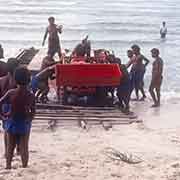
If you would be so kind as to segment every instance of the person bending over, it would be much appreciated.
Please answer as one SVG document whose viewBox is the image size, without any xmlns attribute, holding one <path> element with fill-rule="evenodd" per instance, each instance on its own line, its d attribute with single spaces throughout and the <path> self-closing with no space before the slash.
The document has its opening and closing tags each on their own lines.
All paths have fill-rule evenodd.
<svg viewBox="0 0 180 180">
<path fill-rule="evenodd" d="M 55 79 L 55 74 L 54 76 L 55 70 L 55 66 L 53 65 L 51 66 L 50 66 L 44 69 L 34 76 L 31 81 L 31 88 L 34 94 L 36 94 L 36 100 L 38 103 L 39 99 L 39 95 L 40 97 L 40 102 L 45 103 L 48 101 L 47 95 L 49 91 L 49 85 L 48 80 L 51 79 L 51 80 Z M 37 95 L 36 93 L 37 91 Z"/>
<path fill-rule="evenodd" d="M 48 70 L 44 70 L 51 66 L 56 64 L 56 62 L 51 58 L 52 57 L 46 56 L 43 60 L 41 68 L 40 73 L 38 73 L 35 77 L 35 78 L 37 81 L 34 81 L 34 78 L 33 79 L 34 82 L 37 82 L 37 89 L 36 100 L 38 101 L 40 96 L 40 102 L 45 103 L 48 101 L 48 97 L 47 96 L 49 92 L 49 79 L 51 80 L 55 79 L 55 71 L 54 69 Z M 41 73 L 42 72 L 44 73 Z"/>
</svg>

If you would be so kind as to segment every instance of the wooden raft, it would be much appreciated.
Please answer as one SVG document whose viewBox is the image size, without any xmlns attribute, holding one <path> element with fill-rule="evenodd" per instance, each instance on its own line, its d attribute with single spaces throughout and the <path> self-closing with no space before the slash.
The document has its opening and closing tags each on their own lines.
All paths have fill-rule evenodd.
<svg viewBox="0 0 180 180">
<path fill-rule="evenodd" d="M 139 122 L 136 115 L 132 114 L 130 115 L 122 114 L 120 110 L 116 109 L 113 107 L 85 107 L 67 106 L 51 104 L 37 104 L 37 111 L 35 117 L 33 121 L 33 129 L 46 129 L 48 128 L 53 129 L 57 127 L 72 126 L 79 126 L 83 128 L 85 128 L 89 126 L 98 125 L 102 125 L 104 128 L 108 123 L 108 126 L 119 125 L 123 125 L 123 124 L 127 125 L 135 122 Z"/>
</svg>

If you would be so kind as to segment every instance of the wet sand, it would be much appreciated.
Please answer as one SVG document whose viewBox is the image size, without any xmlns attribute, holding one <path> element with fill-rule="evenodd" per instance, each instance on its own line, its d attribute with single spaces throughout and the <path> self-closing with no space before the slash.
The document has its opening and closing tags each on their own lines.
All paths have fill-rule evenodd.
<svg viewBox="0 0 180 180">
<path fill-rule="evenodd" d="M 33 131 L 31 135 L 30 146 L 30 158 L 29 167 L 26 169 L 22 169 L 21 166 L 20 157 L 15 156 L 12 171 L 4 170 L 5 162 L 2 152 L 3 148 L 2 144 L 3 140 L 2 133 L 0 135 L 1 142 L 0 147 L 1 158 L 0 161 L 0 180 L 50 180 L 48 179 L 57 180 L 79 180 L 84 179 L 88 180 L 92 179 L 103 180 L 113 180 L 117 179 L 128 180 L 180 180 L 180 139 L 179 106 L 178 101 L 172 100 L 170 105 L 164 102 L 164 103 L 160 109 L 149 109 L 150 103 L 148 99 L 145 103 L 133 103 L 133 107 L 144 123 L 138 124 L 115 126 L 110 130 L 106 132 L 101 126 L 92 126 L 88 132 L 77 127 L 71 127 L 59 128 L 57 131 L 53 132 L 47 130 L 39 132 Z M 120 161 L 114 161 L 108 158 L 103 152 L 106 147 L 112 147 L 121 152 L 128 152 L 141 158 L 143 162 L 135 165 Z"/>
</svg>

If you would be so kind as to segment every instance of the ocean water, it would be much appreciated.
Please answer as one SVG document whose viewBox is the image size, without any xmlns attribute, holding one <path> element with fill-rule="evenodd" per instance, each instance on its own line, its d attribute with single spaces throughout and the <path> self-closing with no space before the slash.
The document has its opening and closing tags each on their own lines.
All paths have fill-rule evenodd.
<svg viewBox="0 0 180 180">
<path fill-rule="evenodd" d="M 91 39 L 93 48 L 105 48 L 115 51 L 116 55 L 120 57 L 125 64 L 127 61 L 126 52 L 132 44 L 136 43 L 140 45 L 142 50 L 142 53 L 149 58 L 151 62 L 153 61 L 150 54 L 150 49 L 154 47 L 159 48 L 165 65 L 164 74 L 163 91 L 168 92 L 170 96 L 177 96 L 177 93 L 180 92 L 180 56 L 180 5 L 179 0 L 111 0 L 65 0 L 28 0 L 0 0 L 0 42 L 3 46 L 7 57 L 11 56 L 14 52 L 21 48 L 34 46 L 40 48 L 45 29 L 47 25 L 47 18 L 50 16 L 55 16 L 57 24 L 62 24 L 64 28 L 61 38 L 63 48 L 72 48 L 84 37 L 88 34 L 90 39 Z M 166 41 L 162 41 L 159 35 L 159 31 L 162 21 L 167 21 L 168 33 Z M 151 63 L 147 70 L 145 80 L 146 88 L 149 85 L 151 72 Z"/>
</svg>

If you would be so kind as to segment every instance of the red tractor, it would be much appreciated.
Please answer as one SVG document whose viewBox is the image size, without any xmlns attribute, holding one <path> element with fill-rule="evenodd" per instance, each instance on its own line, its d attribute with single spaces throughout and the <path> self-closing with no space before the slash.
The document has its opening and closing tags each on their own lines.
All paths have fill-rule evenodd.
<svg viewBox="0 0 180 180">
<path fill-rule="evenodd" d="M 118 64 L 100 64 L 98 63 L 94 64 L 86 63 L 82 62 L 84 63 L 79 62 L 81 63 L 69 64 L 58 64 L 56 67 L 56 82 L 57 88 L 59 92 L 58 94 L 59 98 L 63 104 L 69 104 L 74 105 L 78 104 L 83 105 L 98 105 L 103 106 L 112 104 L 113 93 L 111 98 L 109 98 L 108 93 L 109 90 L 116 87 L 120 84 L 120 82 L 122 75 Z"/>
</svg>

